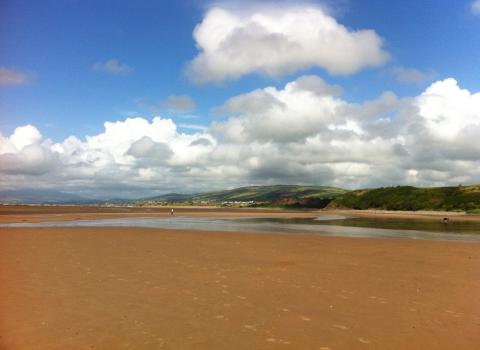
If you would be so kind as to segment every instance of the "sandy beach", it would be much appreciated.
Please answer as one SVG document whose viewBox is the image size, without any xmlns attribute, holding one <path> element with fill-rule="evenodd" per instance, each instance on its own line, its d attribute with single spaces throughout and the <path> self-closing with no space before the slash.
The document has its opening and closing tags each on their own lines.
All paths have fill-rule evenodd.
<svg viewBox="0 0 480 350">
<path fill-rule="evenodd" d="M 332 237 L 241 233 L 205 232 L 135 228 L 2 228 L 0 237 L 0 349 L 363 349 L 477 349 L 480 342 L 480 245 L 473 243 L 395 239 L 359 239 Z M 5 223 L 18 215 L 34 220 L 26 212 L 2 214 Z M 95 214 L 71 210 L 71 217 Z M 121 215 L 109 211 L 97 215 Z M 276 215 L 288 215 L 292 213 L 278 211 Z M 250 215 L 265 215 L 261 210 Z M 199 215 L 212 215 L 204 212 L 194 211 Z"/>
<path fill-rule="evenodd" d="M 0 1 L 0 350 L 480 350 L 480 0 L 447 1 L 275 0 L 79 1 Z"/>
</svg>

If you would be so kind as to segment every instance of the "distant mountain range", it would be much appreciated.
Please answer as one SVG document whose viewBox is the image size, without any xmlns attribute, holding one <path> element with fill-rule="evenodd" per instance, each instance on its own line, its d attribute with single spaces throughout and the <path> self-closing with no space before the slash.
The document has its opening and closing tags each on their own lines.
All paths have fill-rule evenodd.
<svg viewBox="0 0 480 350">
<path fill-rule="evenodd" d="M 124 199 L 94 200 L 61 191 L 51 190 L 28 189 L 0 191 L 0 203 L 55 204 L 102 204 L 109 203 L 122 205 L 129 204 L 140 205 L 150 203 L 181 203 L 183 204 L 207 202 L 212 204 L 228 202 L 253 202 L 264 205 L 274 204 L 281 205 L 316 207 L 323 207 L 338 195 L 348 192 L 347 190 L 331 187 L 319 186 L 276 185 L 274 186 L 255 186 L 243 187 L 230 190 L 191 194 L 170 193 L 148 198 L 142 198 L 134 200 Z"/>
<path fill-rule="evenodd" d="M 359 190 L 351 191 L 339 188 L 322 186 L 276 185 L 272 186 L 249 186 L 229 190 L 192 194 L 184 194 L 172 193 L 134 200 L 118 199 L 102 200 L 93 200 L 62 191 L 35 189 L 12 190 L 0 191 L 0 203 L 57 204 L 101 204 L 132 205 L 172 204 L 195 205 L 199 204 L 232 205 L 240 204 L 248 206 L 274 206 L 308 208 L 336 208 L 359 209 L 400 210 L 428 210 L 465 211 L 475 213 L 480 213 L 480 185 L 427 188 L 420 188 L 409 186 L 401 186 Z"/>
<path fill-rule="evenodd" d="M 95 202 L 88 199 L 77 195 L 56 190 L 44 189 L 21 189 L 19 190 L 8 190 L 0 191 L 0 203 L 17 203 L 40 204 L 74 204 L 78 203 Z"/>
<path fill-rule="evenodd" d="M 265 204 L 272 204 L 311 207 L 323 207 L 329 203 L 332 199 L 349 191 L 340 188 L 321 186 L 276 185 L 271 186 L 251 186 L 238 188 L 230 190 L 193 194 L 180 194 L 172 193 L 139 200 L 138 202 L 213 202 L 217 203 L 232 202 L 253 202 Z"/>
</svg>

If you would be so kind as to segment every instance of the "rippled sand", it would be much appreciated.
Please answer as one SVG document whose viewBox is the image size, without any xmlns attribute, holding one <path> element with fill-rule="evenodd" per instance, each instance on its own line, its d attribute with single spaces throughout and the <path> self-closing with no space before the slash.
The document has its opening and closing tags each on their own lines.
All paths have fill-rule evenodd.
<svg viewBox="0 0 480 350">
<path fill-rule="evenodd" d="M 328 237 L 182 231 L 129 228 L 7 228 L 0 231 L 0 349 L 336 349 L 477 349 L 480 341 L 480 245 L 473 243 L 384 239 L 356 239 Z"/>
</svg>

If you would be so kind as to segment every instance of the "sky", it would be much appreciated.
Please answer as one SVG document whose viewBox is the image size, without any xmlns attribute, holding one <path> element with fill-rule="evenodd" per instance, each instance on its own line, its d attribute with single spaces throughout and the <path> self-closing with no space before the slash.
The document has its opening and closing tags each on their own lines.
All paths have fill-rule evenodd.
<svg viewBox="0 0 480 350">
<path fill-rule="evenodd" d="M 193 192 L 265 184 L 313 184 L 355 188 L 399 185 L 436 186 L 480 183 L 480 40 L 480 0 L 395 1 L 391 0 L 264 1 L 92 1 L 88 0 L 20 1 L 0 0 L 0 189 L 44 188 L 61 190 L 93 198 L 134 197 L 171 192 Z"/>
</svg>

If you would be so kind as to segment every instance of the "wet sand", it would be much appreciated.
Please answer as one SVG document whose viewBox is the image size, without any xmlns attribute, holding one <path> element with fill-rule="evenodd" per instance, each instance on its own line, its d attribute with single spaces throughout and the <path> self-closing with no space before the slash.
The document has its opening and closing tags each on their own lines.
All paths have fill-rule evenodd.
<svg viewBox="0 0 480 350">
<path fill-rule="evenodd" d="M 332 237 L 206 232 L 129 228 L 7 228 L 0 231 L 0 349 L 344 349 L 477 349 L 480 342 L 480 244 L 471 243 L 385 239 L 357 239 Z"/>
<path fill-rule="evenodd" d="M 127 217 L 165 217 L 171 215 L 171 207 L 117 207 L 83 206 L 54 206 L 0 205 L 0 223 L 29 222 L 63 221 L 76 220 L 86 220 L 103 219 Z M 274 209 L 252 208 L 205 208 L 183 207 L 174 209 L 175 215 L 193 217 L 297 217 L 299 218 L 316 217 L 320 214 L 318 210 L 288 210 Z"/>
</svg>

